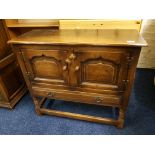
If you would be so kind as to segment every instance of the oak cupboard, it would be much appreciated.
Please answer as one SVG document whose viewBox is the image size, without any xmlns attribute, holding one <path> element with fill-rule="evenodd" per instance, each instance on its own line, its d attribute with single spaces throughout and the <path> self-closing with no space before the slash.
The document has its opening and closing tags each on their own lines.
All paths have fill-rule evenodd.
<svg viewBox="0 0 155 155">
<path fill-rule="evenodd" d="M 125 112 L 127 108 L 129 98 L 135 75 L 136 67 L 141 49 L 142 46 L 147 46 L 147 44 L 143 38 L 139 34 L 137 30 L 120 29 L 96 30 L 81 30 L 83 29 L 75 30 L 52 30 L 46 29 L 44 30 L 35 30 L 28 32 L 9 41 L 12 45 L 13 49 L 17 56 L 24 77 L 29 90 L 34 102 L 37 114 L 47 114 L 95 122 L 111 124 L 121 128 L 123 127 L 125 116 Z M 106 118 L 60 111 L 49 109 L 43 105 L 47 98 L 52 99 L 59 99 L 61 100 L 78 102 L 86 104 L 93 104 L 101 106 L 119 107 L 119 115 L 117 119 Z"/>
<path fill-rule="evenodd" d="M 10 45 L 6 44 L 9 39 L 6 32 L 5 27 L 5 25 L 1 19 L 0 21 L 0 107 L 13 108 L 18 101 L 19 101 L 26 91 L 26 85 L 23 78 L 22 73 L 16 58 L 11 49 Z"/>
</svg>

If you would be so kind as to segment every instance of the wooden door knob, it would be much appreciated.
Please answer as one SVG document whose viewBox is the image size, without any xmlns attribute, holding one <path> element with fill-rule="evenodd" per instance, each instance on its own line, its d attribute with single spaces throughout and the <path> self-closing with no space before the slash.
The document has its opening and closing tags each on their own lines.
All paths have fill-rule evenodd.
<svg viewBox="0 0 155 155">
<path fill-rule="evenodd" d="M 80 68 L 81 67 L 77 66 L 75 67 L 75 71 L 78 71 Z"/>
<path fill-rule="evenodd" d="M 72 53 L 69 57 L 69 59 L 74 60 L 76 57 L 76 55 Z"/>
<path fill-rule="evenodd" d="M 67 65 L 63 66 L 63 71 L 66 71 L 67 69 Z"/>
<path fill-rule="evenodd" d="M 54 93 L 50 92 L 48 94 L 47 92 L 47 97 L 54 97 Z"/>
<path fill-rule="evenodd" d="M 96 97 L 95 99 L 97 103 L 100 103 L 104 100 L 100 97 Z"/>
<path fill-rule="evenodd" d="M 69 64 L 71 63 L 70 59 L 67 58 L 65 61 L 68 65 Z"/>
</svg>

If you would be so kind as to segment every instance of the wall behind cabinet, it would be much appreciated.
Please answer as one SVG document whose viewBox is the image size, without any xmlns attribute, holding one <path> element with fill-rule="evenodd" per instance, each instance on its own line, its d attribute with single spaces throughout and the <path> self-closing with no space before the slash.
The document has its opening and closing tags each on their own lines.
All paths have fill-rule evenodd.
<svg viewBox="0 0 155 155">
<path fill-rule="evenodd" d="M 148 43 L 148 47 L 143 47 L 141 52 L 138 64 L 138 68 L 151 68 L 155 69 L 155 19 L 150 19 L 152 20 L 143 20 L 141 30 L 140 32 L 147 42 Z"/>
</svg>

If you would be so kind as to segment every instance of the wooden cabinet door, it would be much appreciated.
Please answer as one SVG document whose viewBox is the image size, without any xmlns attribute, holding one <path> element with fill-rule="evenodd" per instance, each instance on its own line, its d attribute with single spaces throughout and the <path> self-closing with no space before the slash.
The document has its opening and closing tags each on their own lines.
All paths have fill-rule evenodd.
<svg viewBox="0 0 155 155">
<path fill-rule="evenodd" d="M 67 50 L 63 51 L 58 49 L 47 50 L 25 49 L 21 49 L 22 53 L 25 64 L 30 81 L 33 83 L 37 82 L 38 83 L 52 84 L 63 85 L 67 83 L 68 83 L 68 67 L 65 62 L 65 58 L 66 58 L 68 53 Z"/>
<path fill-rule="evenodd" d="M 99 48 L 91 47 L 93 48 L 78 48 L 74 50 L 74 53 L 76 57 L 74 63 L 74 65 L 72 65 L 72 76 L 74 80 L 74 85 L 84 88 L 96 89 L 101 90 L 122 91 L 124 91 L 124 81 L 126 80 L 127 76 L 127 59 L 130 53 L 126 51 L 122 48 L 117 47 L 113 48 L 109 47 Z"/>
<path fill-rule="evenodd" d="M 1 60 L 11 54 L 12 52 L 9 44 L 7 44 L 8 39 L 4 28 L 2 20 L 0 20 L 0 60 Z"/>
<path fill-rule="evenodd" d="M 19 90 L 17 89 L 23 88 L 21 87 L 25 84 L 24 83 L 21 71 L 19 66 L 17 62 L 15 61 L 13 61 L 13 62 L 9 64 L 0 70 L 0 84 L 3 88 L 4 92 L 5 90 L 5 94 L 6 94 L 8 99 L 11 100 L 14 95 L 14 93 L 17 93 L 15 92 Z"/>
</svg>

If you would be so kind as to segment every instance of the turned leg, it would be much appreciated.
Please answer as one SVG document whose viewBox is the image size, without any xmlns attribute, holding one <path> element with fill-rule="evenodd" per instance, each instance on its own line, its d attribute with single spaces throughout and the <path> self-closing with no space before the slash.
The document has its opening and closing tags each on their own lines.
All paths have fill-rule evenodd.
<svg viewBox="0 0 155 155">
<path fill-rule="evenodd" d="M 122 108 L 120 108 L 119 113 L 118 122 L 117 127 L 119 128 L 123 128 L 124 124 L 125 114 L 125 110 Z"/>
<path fill-rule="evenodd" d="M 33 100 L 35 105 L 35 110 L 38 116 L 39 114 L 39 116 L 43 114 L 40 112 L 40 108 L 39 101 L 35 98 L 33 96 Z"/>
</svg>

